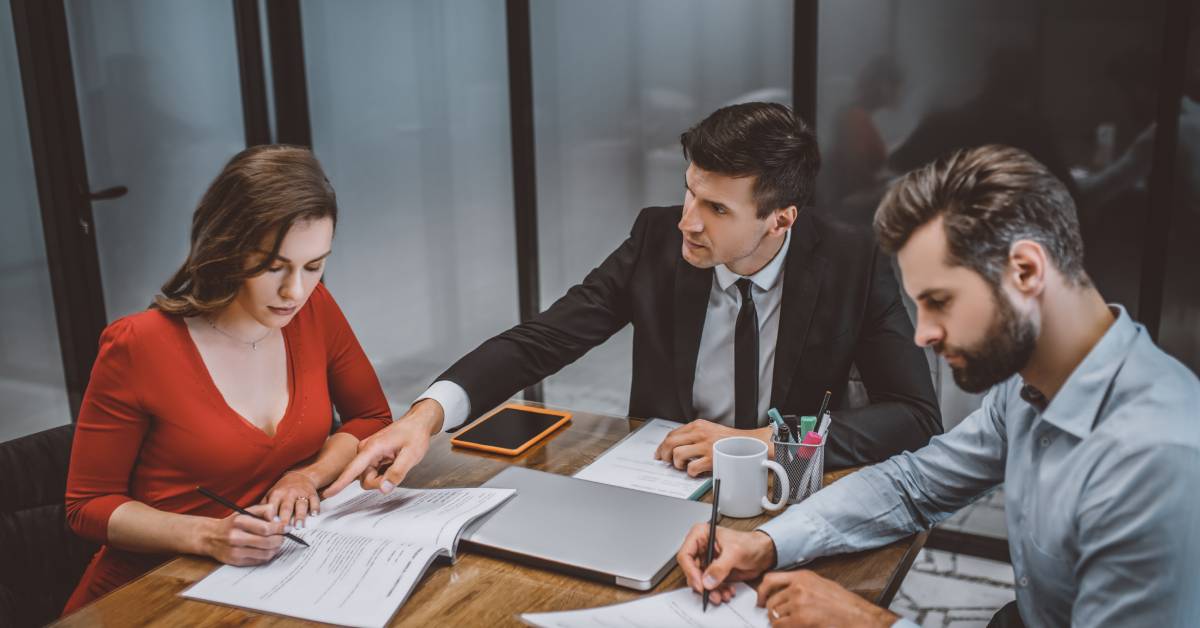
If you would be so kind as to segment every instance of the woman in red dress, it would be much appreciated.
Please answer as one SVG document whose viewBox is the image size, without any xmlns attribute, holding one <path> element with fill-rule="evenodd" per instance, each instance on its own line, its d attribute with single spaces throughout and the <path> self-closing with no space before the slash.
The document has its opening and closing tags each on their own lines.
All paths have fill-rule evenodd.
<svg viewBox="0 0 1200 628">
<path fill-rule="evenodd" d="M 177 554 L 205 555 L 227 564 L 252 565 L 272 560 L 283 543 L 282 533 L 319 514 L 319 489 L 333 481 L 356 452 L 359 441 L 391 423 L 391 414 L 376 374 L 337 305 L 320 281 L 331 247 L 337 215 L 335 195 L 314 156 L 305 148 L 261 145 L 236 154 L 212 184 L 193 215 L 190 255 L 148 310 L 114 321 L 104 332 L 77 422 L 66 494 L 67 518 L 74 532 L 102 544 L 64 610 L 65 615 Z M 234 514 L 196 492 L 201 485 L 246 507 L 261 518 Z M 330 437 L 334 406 L 342 419 L 342 427 Z"/>
</svg>

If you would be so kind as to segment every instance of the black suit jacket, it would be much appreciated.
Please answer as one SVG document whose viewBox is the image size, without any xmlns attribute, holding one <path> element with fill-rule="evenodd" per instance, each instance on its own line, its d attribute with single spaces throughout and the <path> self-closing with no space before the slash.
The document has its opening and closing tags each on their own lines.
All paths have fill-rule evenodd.
<svg viewBox="0 0 1200 628">
<path fill-rule="evenodd" d="M 836 467 L 877 462 L 903 450 L 916 450 L 943 429 L 924 353 L 913 344 L 913 327 L 903 306 L 889 260 L 881 254 L 869 235 L 803 210 L 792 229 L 792 240 L 787 254 L 770 404 L 785 414 L 816 414 L 825 390 L 833 390 L 833 422 L 825 458 L 828 466 Z M 627 325 L 634 325 L 632 379 L 628 415 L 687 421 L 697 418 L 692 399 L 697 357 L 714 271 L 691 266 L 681 256 L 680 206 L 645 208 L 636 220 L 630 236 L 603 262 L 543 313 L 484 342 L 438 378 L 458 383 L 468 393 L 473 418 L 571 363 Z M 842 410 L 851 363 L 857 364 L 871 402 L 867 407 Z"/>
</svg>

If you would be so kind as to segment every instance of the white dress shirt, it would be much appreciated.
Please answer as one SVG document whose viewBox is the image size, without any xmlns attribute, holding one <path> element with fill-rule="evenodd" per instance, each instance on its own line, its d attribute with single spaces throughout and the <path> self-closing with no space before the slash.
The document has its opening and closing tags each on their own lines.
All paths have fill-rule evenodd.
<svg viewBox="0 0 1200 628">
<path fill-rule="evenodd" d="M 744 277 L 730 270 L 724 265 L 716 266 L 697 357 L 695 378 L 693 386 L 693 404 L 697 418 L 711 420 L 731 427 L 735 426 L 734 366 L 735 362 L 734 338 L 737 317 L 741 306 L 741 296 L 735 282 Z M 784 262 L 790 241 L 790 229 L 779 251 L 771 261 L 756 273 L 747 277 L 752 282 L 751 295 L 757 309 L 759 346 L 757 415 L 760 427 L 766 424 L 766 413 L 770 406 L 775 353 L 782 299 Z"/>
<path fill-rule="evenodd" d="M 697 417 L 734 427 L 734 332 L 741 299 L 735 283 L 742 278 L 722 264 L 715 267 L 697 358 L 693 394 L 693 403 Z M 784 262 L 790 242 L 790 229 L 779 251 L 769 263 L 753 275 L 745 276 L 752 281 L 751 294 L 758 314 L 759 336 L 759 381 L 758 418 L 760 427 L 766 424 L 766 412 L 770 404 L 775 353 L 782 299 Z M 440 403 L 444 411 L 443 429 L 452 429 L 463 424 L 471 413 L 470 400 L 465 390 L 455 382 L 439 379 L 415 400 L 433 399 Z"/>
</svg>

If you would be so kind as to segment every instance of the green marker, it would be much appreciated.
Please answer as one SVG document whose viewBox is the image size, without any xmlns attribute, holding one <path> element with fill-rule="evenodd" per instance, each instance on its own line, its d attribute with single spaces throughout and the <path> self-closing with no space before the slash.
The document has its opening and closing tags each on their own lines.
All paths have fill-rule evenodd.
<svg viewBox="0 0 1200 628">
<path fill-rule="evenodd" d="M 801 441 L 804 436 L 815 429 L 817 421 L 816 416 L 802 416 L 800 423 L 800 433 L 798 437 Z"/>
</svg>

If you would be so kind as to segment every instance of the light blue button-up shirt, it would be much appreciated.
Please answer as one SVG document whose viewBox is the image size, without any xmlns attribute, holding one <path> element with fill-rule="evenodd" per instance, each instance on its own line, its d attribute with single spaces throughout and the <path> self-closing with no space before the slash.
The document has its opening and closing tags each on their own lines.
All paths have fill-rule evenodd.
<svg viewBox="0 0 1200 628">
<path fill-rule="evenodd" d="M 775 541 L 780 566 L 804 562 L 819 556 L 875 547 L 933 526 L 1003 481 L 1005 487 L 1006 515 L 1017 602 L 1023 619 L 1029 626 L 1200 626 L 1200 382 L 1192 372 L 1154 345 L 1144 327 L 1133 322 L 1121 306 L 1113 306 L 1114 322 L 1049 403 L 1017 376 L 991 389 L 976 412 L 917 452 L 906 452 L 840 480 L 760 527 Z"/>
</svg>

